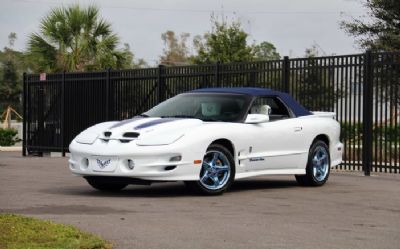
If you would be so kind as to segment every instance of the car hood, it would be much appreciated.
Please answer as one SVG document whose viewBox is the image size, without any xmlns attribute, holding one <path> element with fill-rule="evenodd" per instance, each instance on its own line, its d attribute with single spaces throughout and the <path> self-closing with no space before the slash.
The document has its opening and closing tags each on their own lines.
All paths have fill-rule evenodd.
<svg viewBox="0 0 400 249">
<path fill-rule="evenodd" d="M 134 142 L 138 145 L 144 146 L 149 145 L 166 145 L 174 142 L 184 136 L 185 132 L 203 124 L 203 121 L 198 119 L 178 118 L 148 118 L 136 117 L 131 119 L 120 121 L 102 123 L 89 128 L 76 137 L 76 142 L 84 144 L 91 144 L 98 139 L 105 141 L 112 140 L 118 140 L 122 142 Z"/>
</svg>

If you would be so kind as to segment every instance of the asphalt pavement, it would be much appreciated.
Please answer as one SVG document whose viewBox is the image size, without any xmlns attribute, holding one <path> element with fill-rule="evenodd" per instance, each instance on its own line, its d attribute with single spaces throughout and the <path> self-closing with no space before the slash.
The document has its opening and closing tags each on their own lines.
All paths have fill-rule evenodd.
<svg viewBox="0 0 400 249">
<path fill-rule="evenodd" d="M 182 183 L 160 183 L 149 186 L 130 186 L 116 194 L 101 193 L 91 188 L 82 178 L 71 175 L 67 165 L 67 158 L 33 157 L 22 158 L 18 152 L 0 152 L 0 212 L 17 213 L 74 225 L 86 231 L 97 234 L 112 242 L 117 249 L 144 248 L 286 248 L 366 248 L 400 248 L 400 175 L 377 173 L 370 177 L 363 176 L 361 172 L 332 172 L 329 181 L 323 187 L 311 188 L 298 186 L 292 176 L 270 176 L 247 179 L 236 182 L 230 191 L 221 196 L 207 197 L 194 195 L 187 191 Z"/>
</svg>

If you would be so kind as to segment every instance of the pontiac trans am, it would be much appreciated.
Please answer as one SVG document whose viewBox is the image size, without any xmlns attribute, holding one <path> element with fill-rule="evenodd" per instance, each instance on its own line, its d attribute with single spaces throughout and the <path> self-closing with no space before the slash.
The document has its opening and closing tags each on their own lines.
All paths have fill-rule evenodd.
<svg viewBox="0 0 400 249">
<path fill-rule="evenodd" d="M 211 195 L 220 194 L 227 190 L 236 179 L 265 175 L 294 175 L 300 185 L 321 186 L 328 180 L 330 168 L 341 163 L 343 144 L 339 141 L 340 125 L 335 119 L 335 114 L 327 112 L 310 112 L 285 93 L 263 88 L 210 88 L 196 90 L 178 95 L 159 104 L 141 115 L 126 120 L 100 123 L 81 132 L 71 143 L 69 148 L 70 152 L 69 167 L 73 174 L 84 177 L 91 186 L 102 191 L 114 191 L 121 190 L 129 184 L 139 184 L 163 181 L 184 181 L 187 186 L 201 193 Z"/>
</svg>

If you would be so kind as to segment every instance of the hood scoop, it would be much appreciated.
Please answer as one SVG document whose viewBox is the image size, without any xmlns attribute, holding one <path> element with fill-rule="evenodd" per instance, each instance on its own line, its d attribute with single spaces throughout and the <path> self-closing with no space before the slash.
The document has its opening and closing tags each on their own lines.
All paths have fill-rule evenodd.
<svg viewBox="0 0 400 249">
<path fill-rule="evenodd" d="M 133 132 L 127 132 L 123 134 L 123 137 L 130 138 L 137 138 L 140 134 L 141 133 Z"/>
<path fill-rule="evenodd" d="M 103 133 L 103 137 L 99 138 L 104 142 L 108 142 L 111 140 L 118 140 L 122 143 L 128 143 L 133 140 L 137 139 L 140 135 L 140 133 L 136 132 L 126 132 L 121 135 L 117 136 L 111 136 L 114 134 L 110 131 L 106 131 Z"/>
</svg>

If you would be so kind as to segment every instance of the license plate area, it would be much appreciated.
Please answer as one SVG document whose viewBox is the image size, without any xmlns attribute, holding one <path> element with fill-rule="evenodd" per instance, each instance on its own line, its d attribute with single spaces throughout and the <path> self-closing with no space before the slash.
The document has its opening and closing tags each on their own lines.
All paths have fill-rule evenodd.
<svg viewBox="0 0 400 249">
<path fill-rule="evenodd" d="M 102 172 L 110 172 L 115 171 L 118 162 L 118 158 L 114 157 L 100 156 L 94 156 L 91 161 L 93 171 Z"/>
</svg>

